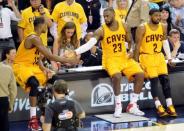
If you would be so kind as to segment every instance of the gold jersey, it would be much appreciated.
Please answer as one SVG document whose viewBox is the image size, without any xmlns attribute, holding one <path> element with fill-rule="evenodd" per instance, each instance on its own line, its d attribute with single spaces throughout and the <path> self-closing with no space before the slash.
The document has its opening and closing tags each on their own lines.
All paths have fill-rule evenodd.
<svg viewBox="0 0 184 131">
<path fill-rule="evenodd" d="M 75 23 L 76 27 L 77 37 L 79 40 L 81 37 L 82 30 L 81 29 L 81 24 L 88 22 L 87 21 L 87 19 L 84 11 L 82 7 L 79 3 L 73 2 L 72 5 L 68 5 L 66 2 L 66 1 L 62 2 L 61 2 L 56 5 L 52 13 L 53 20 L 58 24 L 58 34 L 61 35 L 61 31 L 66 22 L 71 22 L 71 21 Z"/>
<path fill-rule="evenodd" d="M 18 22 L 18 26 L 24 29 L 24 38 L 26 38 L 26 36 L 27 36 L 32 32 L 34 31 L 34 27 L 33 23 L 36 17 L 37 17 L 41 16 L 39 12 L 38 11 L 38 10 L 33 11 L 32 7 L 29 7 L 25 9 L 21 12 L 22 19 Z M 42 40 L 44 45 L 47 46 L 47 34 L 48 30 L 46 33 L 42 33 L 40 37 L 41 37 Z M 48 10 L 49 9 L 44 8 L 44 10 L 46 14 L 45 14 L 48 18 L 52 19 L 52 18 Z"/>
<path fill-rule="evenodd" d="M 164 34 L 162 25 L 160 22 L 157 29 L 156 30 L 152 30 L 149 26 L 148 23 L 143 24 L 145 25 L 145 30 L 146 28 L 145 34 L 142 40 L 142 42 L 140 48 L 140 53 L 147 54 L 151 54 L 160 53 L 162 49 L 163 43 Z"/>
<path fill-rule="evenodd" d="M 18 49 L 14 62 L 14 64 L 18 64 L 29 65 L 36 65 L 38 62 L 38 60 L 40 56 L 40 54 L 37 48 L 35 47 L 34 47 L 30 49 L 26 49 L 25 47 L 25 43 L 26 37 L 21 43 Z M 31 35 L 38 35 L 34 32 L 31 32 L 27 37 Z"/>
<path fill-rule="evenodd" d="M 120 9 L 115 9 L 115 18 L 116 20 L 119 19 L 124 21 L 127 14 L 127 9 L 119 10 Z"/>
<path fill-rule="evenodd" d="M 122 59 L 125 58 L 126 54 L 126 48 L 125 44 L 126 34 L 125 30 L 121 21 L 118 21 L 118 29 L 115 31 L 110 30 L 109 27 L 108 28 L 106 24 L 103 24 L 102 26 L 104 34 L 103 38 L 101 42 L 101 44 L 103 52 L 103 56 L 102 58 L 103 62 L 110 58 L 111 59 L 113 57 L 121 57 Z"/>
</svg>

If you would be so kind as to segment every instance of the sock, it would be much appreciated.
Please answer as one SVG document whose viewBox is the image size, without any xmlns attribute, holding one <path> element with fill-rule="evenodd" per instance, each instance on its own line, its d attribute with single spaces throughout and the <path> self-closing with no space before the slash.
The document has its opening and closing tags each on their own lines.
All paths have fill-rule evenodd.
<svg viewBox="0 0 184 131">
<path fill-rule="evenodd" d="M 121 101 L 121 95 L 117 95 L 119 96 L 115 96 L 115 108 L 122 108 Z"/>
<path fill-rule="evenodd" d="M 156 108 L 159 108 L 157 107 L 161 105 L 161 102 L 158 100 L 155 100 L 155 104 Z"/>
<path fill-rule="evenodd" d="M 171 98 L 167 98 L 166 100 L 166 104 L 168 108 L 170 106 L 173 105 L 172 100 Z"/>
<path fill-rule="evenodd" d="M 130 102 L 131 104 L 136 103 L 137 103 L 139 95 L 140 94 L 132 93 L 130 95 Z"/>
<path fill-rule="evenodd" d="M 30 118 L 33 118 L 31 117 L 36 116 L 36 107 L 30 107 Z"/>
</svg>

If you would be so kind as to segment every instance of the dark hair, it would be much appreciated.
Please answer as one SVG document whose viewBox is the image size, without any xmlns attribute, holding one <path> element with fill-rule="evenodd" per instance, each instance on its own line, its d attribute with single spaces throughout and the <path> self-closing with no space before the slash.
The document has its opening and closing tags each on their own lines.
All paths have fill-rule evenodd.
<svg viewBox="0 0 184 131">
<path fill-rule="evenodd" d="M 160 12 L 160 10 L 156 8 L 152 8 L 151 10 L 150 8 L 149 15 L 151 16 L 156 12 Z"/>
<path fill-rule="evenodd" d="M 56 93 L 61 94 L 69 95 L 68 94 L 68 87 L 66 81 L 62 80 L 58 80 L 54 82 L 53 89 Z"/>
<path fill-rule="evenodd" d="M 170 31 L 172 27 L 171 26 L 171 14 L 170 7 L 168 6 L 163 6 L 160 8 L 160 12 L 164 11 L 163 10 L 168 12 L 169 14 L 167 21 L 167 31 L 169 32 Z"/>
<path fill-rule="evenodd" d="M 179 30 L 175 29 L 171 29 L 169 32 L 169 36 L 172 36 L 172 34 L 179 34 L 180 36 L 180 34 Z"/>
<path fill-rule="evenodd" d="M 11 50 L 16 49 L 13 47 L 7 47 L 3 49 L 1 56 L 1 60 L 3 61 L 7 59 L 6 55 L 10 53 Z"/>
<path fill-rule="evenodd" d="M 44 17 L 36 17 L 33 23 L 34 27 L 36 27 L 41 24 L 44 24 L 45 22 L 45 21 Z"/>
<path fill-rule="evenodd" d="M 74 22 L 66 22 L 64 26 L 61 31 L 60 42 L 61 40 L 61 45 L 62 47 L 66 47 L 67 43 L 66 33 L 65 35 L 66 28 L 67 29 L 74 29 L 74 33 L 71 38 L 71 45 L 73 45 L 75 49 L 79 46 L 78 45 L 77 42 L 78 44 L 77 40 L 78 42 L 76 30 L 76 26 Z"/>
<path fill-rule="evenodd" d="M 109 11 L 115 13 L 114 9 L 112 8 L 114 7 L 109 7 L 105 9 L 104 8 L 104 12 Z"/>
</svg>

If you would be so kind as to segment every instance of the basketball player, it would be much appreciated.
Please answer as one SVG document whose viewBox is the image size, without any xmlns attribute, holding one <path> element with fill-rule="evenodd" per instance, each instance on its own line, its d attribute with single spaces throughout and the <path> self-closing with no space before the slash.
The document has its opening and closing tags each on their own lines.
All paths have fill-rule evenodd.
<svg viewBox="0 0 184 131">
<path fill-rule="evenodd" d="M 169 114 L 171 116 L 177 116 L 175 109 L 172 102 L 170 86 L 169 81 L 167 65 L 163 54 L 161 51 L 163 46 L 168 59 L 168 63 L 171 64 L 171 56 L 169 46 L 166 40 L 167 34 L 167 27 L 161 23 L 160 22 L 161 15 L 159 10 L 157 9 L 151 9 L 149 13 L 150 17 L 150 21 L 146 23 L 139 26 L 136 33 L 136 43 L 135 58 L 138 62 L 138 58 L 139 59 L 141 66 L 145 72 L 146 77 L 150 79 L 151 85 L 151 92 L 154 100 L 158 115 L 161 117 L 166 116 Z M 168 110 L 165 110 L 158 98 L 158 84 L 159 80 L 162 86 L 163 93 L 166 99 L 167 109 Z"/>
<path fill-rule="evenodd" d="M 20 83 L 18 84 L 26 90 L 24 91 L 29 91 L 30 107 L 30 117 L 29 128 L 32 130 L 39 130 L 41 129 L 38 123 L 36 116 L 36 109 L 37 101 L 38 87 L 40 86 L 44 86 L 44 83 L 45 85 L 47 79 L 46 74 L 50 73 L 48 69 L 42 66 L 41 61 L 39 58 L 40 57 L 40 53 L 44 55 L 46 58 L 63 63 L 67 63 L 76 64 L 78 61 L 78 59 L 72 58 L 64 58 L 54 55 L 52 55 L 44 45 L 42 42 L 41 37 L 40 38 L 41 33 L 45 33 L 47 29 L 46 21 L 45 21 L 44 17 L 36 17 L 34 21 L 34 32 L 32 32 L 23 40 L 18 49 L 15 59 L 13 67 L 17 82 Z"/>
<path fill-rule="evenodd" d="M 115 20 L 115 13 L 113 8 L 109 7 L 109 8 L 105 9 L 103 14 L 105 22 L 100 28 L 96 30 L 93 37 L 85 44 L 77 49 L 76 50 L 76 54 L 80 54 L 83 53 L 91 48 L 96 44 L 98 40 L 101 40 L 102 50 L 103 54 L 102 59 L 102 63 L 103 67 L 108 73 L 112 79 L 112 81 L 115 97 L 115 108 L 114 117 L 121 117 L 122 111 L 121 97 L 120 93 L 122 73 L 130 80 L 134 77 L 134 93 L 131 94 L 131 99 L 129 104 L 127 108 L 127 112 L 137 115 L 144 115 L 144 112 L 140 111 L 137 105 L 137 103 L 138 97 L 142 87 L 144 79 L 144 74 L 138 63 L 134 61 L 134 60 L 130 58 L 126 51 L 125 42 L 125 41 L 129 43 L 129 50 L 131 50 L 131 44 L 130 33 L 127 29 L 126 25 L 120 21 Z"/>
</svg>

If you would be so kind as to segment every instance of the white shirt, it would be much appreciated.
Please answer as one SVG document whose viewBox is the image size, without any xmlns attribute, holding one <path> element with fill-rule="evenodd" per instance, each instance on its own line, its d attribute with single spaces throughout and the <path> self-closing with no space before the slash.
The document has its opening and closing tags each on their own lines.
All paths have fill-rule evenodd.
<svg viewBox="0 0 184 131">
<path fill-rule="evenodd" d="M 8 8 L 4 7 L 6 8 L 3 7 L 2 9 L 0 6 L 0 39 L 12 37 L 11 28 L 11 20 L 17 21 L 20 20 L 16 17 L 15 13 Z"/>
</svg>

